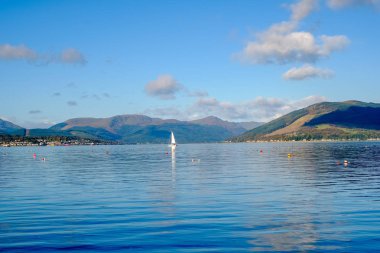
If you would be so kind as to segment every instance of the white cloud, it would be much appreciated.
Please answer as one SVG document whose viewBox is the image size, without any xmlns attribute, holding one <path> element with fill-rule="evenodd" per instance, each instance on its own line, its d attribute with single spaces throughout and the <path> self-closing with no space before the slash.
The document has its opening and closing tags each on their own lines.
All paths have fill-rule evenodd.
<svg viewBox="0 0 380 253">
<path fill-rule="evenodd" d="M 64 63 L 73 64 L 81 64 L 83 65 L 87 63 L 87 62 L 83 54 L 77 50 L 73 48 L 70 48 L 63 51 L 60 56 L 60 61 Z"/>
<path fill-rule="evenodd" d="M 326 97 L 316 96 L 310 96 L 294 101 L 277 98 L 273 98 L 257 97 L 249 101 L 234 103 L 226 101 L 221 101 L 213 97 L 199 98 L 194 104 L 183 110 L 175 107 L 165 108 L 156 108 L 145 111 L 146 113 L 157 117 L 172 118 L 187 120 L 197 119 L 213 115 L 229 121 L 252 121 L 267 122 L 281 116 L 294 110 L 302 108 L 315 103 L 321 102 L 326 100 Z"/>
<path fill-rule="evenodd" d="M 0 60 L 26 60 L 30 63 L 41 65 L 53 63 L 79 64 L 85 65 L 87 62 L 83 54 L 76 49 L 72 48 L 67 49 L 58 54 L 42 54 L 35 51 L 23 45 L 16 45 L 18 46 L 7 44 L 2 44 L 0 47 Z"/>
<path fill-rule="evenodd" d="M 15 46 L 8 44 L 2 44 L 4 45 L 0 45 L 0 59 L 7 60 L 35 60 L 37 57 L 37 53 L 33 51 L 33 50 L 23 45 Z"/>
<path fill-rule="evenodd" d="M 285 22 L 275 25 L 266 31 L 257 35 L 257 40 L 248 42 L 243 51 L 237 55 L 242 61 L 254 64 L 283 64 L 295 62 L 314 62 L 322 58 L 327 57 L 334 52 L 343 49 L 348 45 L 349 41 L 347 37 L 342 35 L 332 36 L 323 35 L 317 38 L 310 32 L 294 31 L 292 30 L 296 27 L 294 22 Z"/>
<path fill-rule="evenodd" d="M 291 4 L 292 18 L 292 19 L 298 21 L 303 19 L 307 16 L 314 10 L 316 9 L 318 4 L 318 0 L 302 0 L 292 5 Z"/>
<path fill-rule="evenodd" d="M 349 43 L 349 39 L 343 35 L 326 35 L 316 36 L 310 32 L 306 31 L 302 31 L 298 30 L 300 21 L 307 17 L 313 11 L 318 8 L 318 0 L 301 0 L 290 6 L 291 14 L 290 20 L 275 24 L 265 31 L 257 34 L 255 40 L 249 41 L 241 52 L 235 56 L 243 62 L 254 64 L 277 64 L 300 63 L 314 63 L 321 59 L 327 58 L 334 52 L 344 49 Z"/>
<path fill-rule="evenodd" d="M 292 68 L 283 74 L 283 78 L 287 80 L 302 80 L 312 78 L 318 78 L 316 77 L 323 78 L 330 78 L 334 75 L 333 71 L 327 69 L 323 69 L 317 68 L 311 65 L 306 64 L 301 67 L 297 68 Z"/>
<path fill-rule="evenodd" d="M 175 94 L 184 88 L 183 87 L 180 83 L 179 83 L 170 75 L 162 75 L 157 78 L 157 79 L 150 82 L 146 84 L 145 89 L 145 91 L 148 95 L 157 97 L 164 100 L 175 99 Z"/>
<path fill-rule="evenodd" d="M 378 8 L 380 8 L 380 0 L 327 0 L 327 3 L 329 7 L 334 9 L 338 9 L 350 6 L 357 5 L 367 5 L 372 6 Z"/>
<path fill-rule="evenodd" d="M 348 38 L 346 36 L 342 35 L 332 36 L 323 35 L 320 37 L 322 42 L 322 47 L 320 48 L 320 52 L 319 52 L 321 56 L 329 56 L 332 52 L 344 49 L 349 43 L 350 42 Z"/>
</svg>

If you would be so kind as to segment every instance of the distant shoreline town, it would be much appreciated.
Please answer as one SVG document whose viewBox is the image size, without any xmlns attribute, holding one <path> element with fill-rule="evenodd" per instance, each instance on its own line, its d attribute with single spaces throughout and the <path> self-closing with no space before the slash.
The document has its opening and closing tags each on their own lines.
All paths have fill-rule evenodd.
<svg viewBox="0 0 380 253">
<path fill-rule="evenodd" d="M 0 146 L 5 147 L 11 147 L 34 146 L 82 146 L 87 145 L 85 146 L 92 145 L 115 145 L 120 144 L 116 142 L 86 139 L 82 139 L 65 137 L 60 137 L 58 136 L 46 138 L 39 137 L 30 137 L 8 136 L 0 136 Z"/>
<path fill-rule="evenodd" d="M 39 138 L 19 137 L 15 138 L 6 140 L 0 139 L 0 147 L 30 147 L 32 146 L 37 147 L 52 146 L 50 147 L 59 146 L 80 146 L 103 145 L 133 145 L 131 144 L 126 144 L 115 142 L 108 142 L 96 140 L 86 139 L 68 139 L 65 137 L 56 137 L 47 139 L 45 138 Z M 380 142 L 380 138 L 371 138 L 367 139 L 330 139 L 290 140 L 257 140 L 238 142 L 227 141 L 219 142 L 211 142 L 214 143 L 226 144 L 239 143 L 289 143 L 293 142 L 302 143 L 317 143 L 340 142 Z M 161 143 L 135 143 L 140 145 L 157 144 L 163 144 Z M 189 143 L 182 143 L 185 144 L 191 144 Z M 200 144 L 204 144 L 204 142 Z"/>
</svg>

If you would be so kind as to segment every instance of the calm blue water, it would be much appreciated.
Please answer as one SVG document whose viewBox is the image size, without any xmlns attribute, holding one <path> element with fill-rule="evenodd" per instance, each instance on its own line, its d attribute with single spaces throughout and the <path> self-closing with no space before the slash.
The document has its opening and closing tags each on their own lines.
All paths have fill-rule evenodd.
<svg viewBox="0 0 380 253">
<path fill-rule="evenodd" d="M 171 156 L 166 145 L 63 147 L 36 147 L 0 148 L 0 251 L 18 252 L 69 251 L 97 252 L 101 251 L 160 252 L 235 252 L 266 251 L 353 252 L 380 251 L 380 143 L 351 143 L 190 144 L 178 146 L 175 157 Z M 350 161 L 347 167 L 336 162 L 344 160 Z M 295 156 L 288 159 L 289 151 Z"/>
</svg>

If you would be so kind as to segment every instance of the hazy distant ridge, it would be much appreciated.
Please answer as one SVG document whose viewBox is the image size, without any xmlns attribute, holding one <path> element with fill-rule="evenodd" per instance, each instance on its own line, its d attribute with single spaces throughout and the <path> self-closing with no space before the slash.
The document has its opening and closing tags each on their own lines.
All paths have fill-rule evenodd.
<svg viewBox="0 0 380 253">
<path fill-rule="evenodd" d="M 143 115 L 119 115 L 108 118 L 80 118 L 70 119 L 64 122 L 51 127 L 50 130 L 59 131 L 63 131 L 77 137 L 118 141 L 125 143 L 167 143 L 171 131 L 175 132 L 176 140 L 181 143 L 200 142 L 215 142 L 222 141 L 228 138 L 244 133 L 249 127 L 253 127 L 262 124 L 255 122 L 246 122 L 240 123 L 224 121 L 216 117 L 212 116 L 197 120 L 189 121 L 181 121 L 174 119 L 167 119 L 153 118 Z"/>
</svg>

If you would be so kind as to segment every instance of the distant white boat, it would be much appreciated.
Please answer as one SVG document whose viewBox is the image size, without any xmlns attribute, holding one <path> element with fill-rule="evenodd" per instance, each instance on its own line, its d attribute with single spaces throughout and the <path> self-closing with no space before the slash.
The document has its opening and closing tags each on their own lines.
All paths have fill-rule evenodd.
<svg viewBox="0 0 380 253">
<path fill-rule="evenodd" d="M 174 134 L 175 133 L 171 132 L 170 145 L 170 146 L 173 152 L 176 148 L 176 143 L 175 139 Z"/>
</svg>

